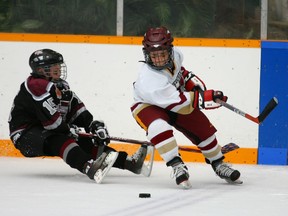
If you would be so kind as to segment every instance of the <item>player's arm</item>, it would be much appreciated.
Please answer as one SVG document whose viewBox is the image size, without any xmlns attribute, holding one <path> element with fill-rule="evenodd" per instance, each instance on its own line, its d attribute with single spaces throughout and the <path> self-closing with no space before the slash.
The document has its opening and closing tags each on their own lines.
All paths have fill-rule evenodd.
<svg viewBox="0 0 288 216">
<path fill-rule="evenodd" d="M 190 71 L 188 71 L 183 67 L 181 67 L 182 76 L 182 80 L 180 81 L 180 85 L 182 86 L 185 91 L 193 91 L 200 90 L 204 91 L 206 90 L 206 86 L 205 84 L 200 78 Z"/>
</svg>

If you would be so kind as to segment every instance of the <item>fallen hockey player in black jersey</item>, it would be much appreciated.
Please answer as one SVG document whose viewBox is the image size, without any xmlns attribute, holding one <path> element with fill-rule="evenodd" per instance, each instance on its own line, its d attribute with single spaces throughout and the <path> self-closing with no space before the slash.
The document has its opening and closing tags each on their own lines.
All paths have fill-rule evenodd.
<svg viewBox="0 0 288 216">
<path fill-rule="evenodd" d="M 94 121 L 92 115 L 86 108 L 84 104 L 77 96 L 74 92 L 70 90 L 69 85 L 65 80 L 67 72 L 65 63 L 61 54 L 50 49 L 42 49 L 32 53 L 29 60 L 29 64 L 32 70 L 31 75 L 21 84 L 20 89 L 14 100 L 9 119 L 10 137 L 16 148 L 26 157 L 49 156 L 59 156 L 71 167 L 87 175 L 90 179 L 94 179 L 97 183 L 101 182 L 112 166 L 113 167 L 128 170 L 136 174 L 140 174 L 147 152 L 147 146 L 141 146 L 136 153 L 130 156 L 124 151 L 117 151 L 107 145 L 110 143 L 108 131 L 103 121 Z M 86 132 L 97 134 L 98 139 L 91 140 L 87 138 L 79 137 L 74 126 L 85 128 Z"/>
</svg>

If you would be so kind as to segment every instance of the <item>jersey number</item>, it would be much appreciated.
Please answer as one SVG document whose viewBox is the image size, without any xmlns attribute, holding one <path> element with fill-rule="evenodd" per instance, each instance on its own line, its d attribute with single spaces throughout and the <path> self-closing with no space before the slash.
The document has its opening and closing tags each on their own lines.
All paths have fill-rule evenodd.
<svg viewBox="0 0 288 216">
<path fill-rule="evenodd" d="M 48 98 L 47 101 L 43 102 L 43 107 L 45 107 L 50 113 L 50 115 L 52 115 L 56 112 L 57 112 L 56 106 L 53 101 L 53 98 Z"/>
</svg>

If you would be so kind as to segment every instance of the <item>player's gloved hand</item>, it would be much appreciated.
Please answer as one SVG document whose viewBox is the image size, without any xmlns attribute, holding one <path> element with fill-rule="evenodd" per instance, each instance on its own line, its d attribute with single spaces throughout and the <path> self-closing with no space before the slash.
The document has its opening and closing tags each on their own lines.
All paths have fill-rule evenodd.
<svg viewBox="0 0 288 216">
<path fill-rule="evenodd" d="M 77 140 L 79 136 L 78 133 L 82 130 L 75 125 L 70 125 L 70 137 L 75 138 L 73 139 Z"/>
<path fill-rule="evenodd" d="M 70 90 L 61 90 L 61 96 L 60 100 L 63 101 L 71 101 L 73 97 L 73 92 Z"/>
<path fill-rule="evenodd" d="M 66 90 L 70 89 L 68 82 L 64 80 L 60 79 L 56 80 L 53 81 L 58 89 L 62 91 L 62 90 Z"/>
<path fill-rule="evenodd" d="M 73 98 L 73 92 L 69 90 L 64 90 L 60 91 L 61 94 L 59 99 L 60 99 L 59 105 L 58 106 L 58 110 L 61 114 L 62 117 L 66 116 L 69 111 L 69 109 L 71 102 Z"/>
<path fill-rule="evenodd" d="M 193 73 L 188 71 L 183 67 L 181 67 L 183 82 L 182 86 L 183 86 L 186 91 L 191 91 L 200 90 L 205 91 L 206 89 L 205 83 L 198 77 L 194 74 Z"/>
<path fill-rule="evenodd" d="M 106 126 L 103 121 L 99 121 L 96 120 L 92 121 L 89 127 L 89 131 L 94 134 L 97 135 L 97 140 L 96 140 L 99 145 L 108 145 L 110 142 L 109 134 L 107 129 Z"/>
<path fill-rule="evenodd" d="M 215 90 L 208 90 L 204 91 L 199 91 L 195 92 L 195 94 L 196 98 L 198 93 L 198 104 L 199 108 L 208 109 L 213 109 L 217 108 L 221 106 L 220 104 L 216 103 L 216 99 L 219 99 L 226 102 L 228 98 L 226 95 L 225 97 L 222 91 Z"/>
</svg>

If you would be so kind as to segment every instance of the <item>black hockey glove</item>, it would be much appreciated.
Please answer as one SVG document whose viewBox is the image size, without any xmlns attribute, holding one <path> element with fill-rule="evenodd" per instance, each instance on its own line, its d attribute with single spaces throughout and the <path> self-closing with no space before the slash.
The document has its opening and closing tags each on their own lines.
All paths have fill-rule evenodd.
<svg viewBox="0 0 288 216">
<path fill-rule="evenodd" d="M 69 108 L 72 100 L 73 98 L 73 92 L 69 90 L 62 90 L 61 93 L 60 104 L 59 102 L 58 110 L 61 114 L 61 116 L 65 119 L 68 112 L 69 112 Z"/>
<path fill-rule="evenodd" d="M 71 101 L 73 97 L 73 92 L 70 90 L 62 90 L 61 93 L 61 99 L 59 100 L 64 101 Z"/>
<path fill-rule="evenodd" d="M 67 81 L 60 79 L 56 81 L 53 81 L 58 89 L 62 91 L 63 90 L 69 90 L 70 88 L 70 87 Z"/>
<path fill-rule="evenodd" d="M 103 123 L 105 122 L 94 120 L 96 121 L 92 121 L 89 127 L 89 131 L 97 136 L 96 141 L 98 145 L 108 145 L 110 142 L 109 134 L 105 124 Z"/>
</svg>

